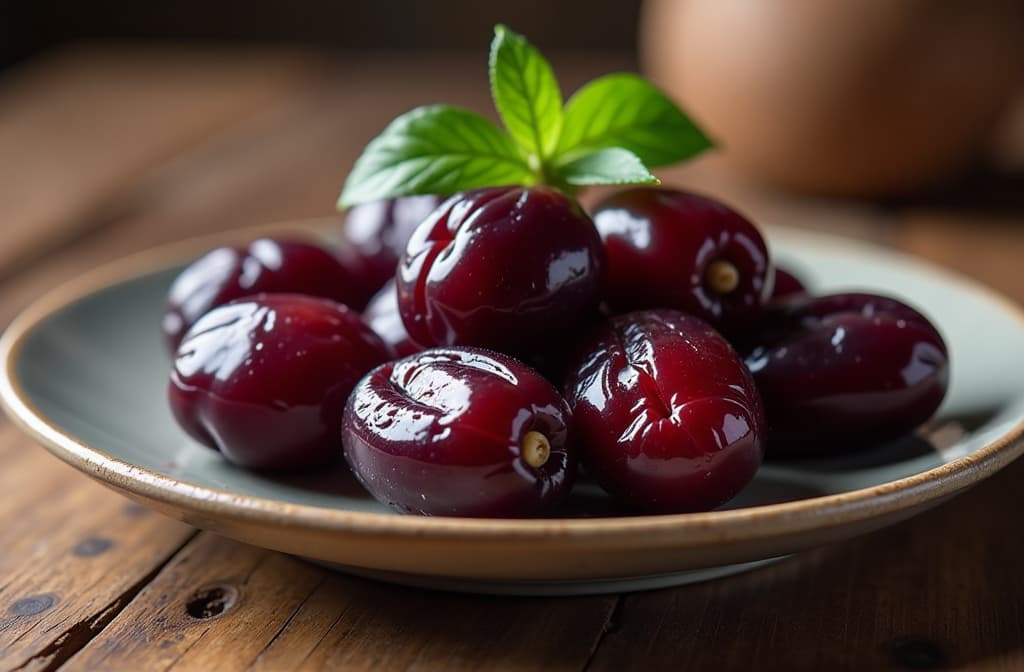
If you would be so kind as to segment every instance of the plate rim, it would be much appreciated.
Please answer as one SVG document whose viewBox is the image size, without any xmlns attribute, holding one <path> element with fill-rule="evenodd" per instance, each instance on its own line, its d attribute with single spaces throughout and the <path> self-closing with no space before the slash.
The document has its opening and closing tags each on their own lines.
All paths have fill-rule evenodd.
<svg viewBox="0 0 1024 672">
<path fill-rule="evenodd" d="M 527 538 L 537 540 L 566 537 L 601 538 L 628 536 L 643 546 L 665 545 L 664 534 L 685 538 L 688 546 L 761 539 L 852 524 L 940 502 L 994 474 L 1024 453 L 1024 417 L 1004 434 L 969 454 L 922 472 L 866 488 L 779 503 L 709 512 L 611 517 L 510 519 L 406 516 L 295 503 L 194 484 L 124 461 L 63 431 L 27 398 L 16 370 L 22 346 L 47 319 L 94 294 L 139 277 L 162 272 L 188 261 L 205 248 L 267 234 L 320 234 L 329 221 L 337 225 L 339 217 L 324 217 L 235 229 L 156 246 L 104 264 L 48 290 L 13 319 L 0 338 L 0 403 L 14 423 L 55 456 L 96 480 L 120 492 L 198 514 L 327 531 L 458 540 Z M 771 226 L 767 237 L 799 238 L 829 247 L 839 245 L 907 264 L 958 285 L 1002 309 L 1024 327 L 1024 309 L 1003 295 L 971 278 L 909 254 L 833 234 Z"/>
</svg>

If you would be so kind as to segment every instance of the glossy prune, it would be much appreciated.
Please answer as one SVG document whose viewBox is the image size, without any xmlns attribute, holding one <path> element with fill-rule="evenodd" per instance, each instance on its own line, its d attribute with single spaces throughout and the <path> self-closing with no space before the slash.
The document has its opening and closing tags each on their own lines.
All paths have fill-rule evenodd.
<svg viewBox="0 0 1024 672">
<path fill-rule="evenodd" d="M 703 320 L 672 310 L 647 310 L 614 317 L 582 342 L 565 389 L 581 444 L 581 459 L 586 469 L 604 489 L 627 507 L 654 512 L 685 512 L 711 509 L 731 499 L 752 479 L 761 462 L 764 448 L 764 414 L 754 382 L 740 358 L 724 339 Z"/>
<path fill-rule="evenodd" d="M 607 259 L 606 301 L 614 312 L 651 308 L 672 308 L 697 316 L 720 329 L 743 327 L 755 318 L 770 290 L 771 263 L 765 241 L 755 226 L 733 210 L 712 199 L 681 191 L 661 188 L 632 188 L 617 193 L 599 203 L 594 212 L 594 221 L 604 241 Z"/>
<path fill-rule="evenodd" d="M 390 357 L 386 347 L 355 312 L 333 301 L 299 295 L 265 294 L 229 303 L 205 314 L 189 329 L 176 354 L 168 391 L 171 408 L 180 425 L 196 440 L 220 451 L 230 462 L 256 469 L 298 469 L 326 462 L 340 453 L 339 431 L 345 399 L 361 376 Z"/>
<path fill-rule="evenodd" d="M 423 350 L 410 339 L 403 323 L 399 312 L 396 286 L 393 277 L 384 286 L 371 300 L 363 313 L 363 319 L 385 343 L 389 347 L 396 358 L 410 355 Z"/>
<path fill-rule="evenodd" d="M 162 329 L 168 351 L 173 353 L 192 324 L 208 311 L 233 300 L 260 293 L 279 292 L 302 294 L 332 299 L 360 310 L 372 293 L 364 294 L 357 279 L 328 251 L 313 243 L 289 239 L 259 238 L 245 246 L 224 246 L 212 250 L 186 268 L 174 281 L 167 297 L 162 322 Z"/>
<path fill-rule="evenodd" d="M 600 296 L 604 254 L 600 238 L 590 219 L 577 204 L 558 191 L 547 187 L 496 187 L 471 191 L 451 197 L 414 230 L 397 274 L 400 313 L 410 337 L 423 347 L 462 345 L 486 347 L 526 357 L 539 349 L 546 350 L 572 335 L 566 327 L 579 324 L 596 312 Z"/>
<path fill-rule="evenodd" d="M 427 195 L 404 197 L 358 205 L 348 210 L 342 232 L 342 239 L 338 254 L 343 264 L 355 275 L 371 294 L 379 290 L 389 280 L 394 278 L 396 267 L 414 230 L 444 199 L 438 196 Z"/>
<path fill-rule="evenodd" d="M 535 372 L 511 357 L 477 348 L 437 348 L 377 367 L 356 386 L 347 403 L 342 432 L 345 456 L 354 474 L 376 499 L 402 511 L 427 515 L 490 517 L 515 517 L 537 515 L 564 498 L 571 487 L 577 459 L 569 435 L 569 409 L 554 387 Z"/>
<path fill-rule="evenodd" d="M 801 455 L 825 456 L 868 446 L 904 434 L 932 416 L 944 397 L 948 381 L 948 355 L 944 341 L 933 325 L 920 313 L 895 299 L 869 294 L 848 293 L 817 297 L 798 295 L 767 311 L 754 335 L 758 342 L 746 358 L 765 403 L 769 429 L 768 456 Z"/>
<path fill-rule="evenodd" d="M 790 272 L 782 268 L 776 266 L 774 270 L 774 280 L 773 289 L 770 297 L 772 301 L 808 292 L 803 282 Z"/>
</svg>

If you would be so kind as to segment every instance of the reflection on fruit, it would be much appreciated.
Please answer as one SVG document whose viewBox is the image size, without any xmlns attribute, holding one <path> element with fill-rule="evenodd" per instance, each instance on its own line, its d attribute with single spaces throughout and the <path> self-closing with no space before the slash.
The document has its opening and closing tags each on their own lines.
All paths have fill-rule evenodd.
<svg viewBox="0 0 1024 672">
<path fill-rule="evenodd" d="M 864 447 L 906 433 L 933 415 L 945 395 L 949 370 L 946 346 L 938 332 L 924 316 L 899 301 L 871 294 L 840 294 L 818 297 L 800 295 L 767 312 L 757 334 L 757 344 L 745 358 L 765 402 L 770 432 L 768 454 L 774 456 L 797 454 L 824 456 Z"/>
<path fill-rule="evenodd" d="M 410 337 L 424 347 L 460 345 L 481 346 L 523 356 L 571 336 L 570 328 L 593 315 L 599 302 L 604 259 L 602 243 L 590 219 L 576 203 L 558 191 L 547 187 L 496 187 L 467 192 L 450 198 L 414 231 L 397 273 L 399 308 Z"/>
<path fill-rule="evenodd" d="M 489 517 L 531 516 L 543 512 L 568 494 L 577 463 L 569 434 L 569 410 L 557 391 L 538 374 L 511 357 L 475 348 L 440 348 L 425 351 L 379 367 L 360 382 L 348 400 L 342 436 L 346 458 L 354 474 L 375 498 L 404 512 L 438 515 Z"/>
<path fill-rule="evenodd" d="M 346 270 L 333 255 L 318 245 L 298 240 L 271 238 L 260 238 L 245 246 L 224 246 L 212 250 L 186 268 L 172 284 L 166 301 L 162 324 L 166 347 L 173 353 L 190 326 L 209 310 L 239 298 L 263 292 L 285 292 L 329 298 L 359 310 L 369 297 L 360 286 L 360 281 Z"/>
<path fill-rule="evenodd" d="M 764 450 L 764 418 L 761 401 L 747 368 L 727 342 L 705 322 L 677 311 L 661 309 L 636 312 L 614 317 L 582 343 L 565 388 L 581 443 L 581 460 L 598 483 L 626 507 L 653 512 L 678 512 L 708 510 L 729 500 L 754 477 Z"/>
<path fill-rule="evenodd" d="M 328 461 L 339 454 L 338 436 L 345 399 L 361 376 L 390 357 L 387 348 L 354 311 L 329 300 L 290 294 L 265 294 L 226 304 L 202 316 L 187 333 L 177 352 L 169 386 L 170 405 L 178 421 L 193 438 L 220 451 L 228 460 L 246 467 L 267 470 L 288 470 L 308 467 Z"/>
<path fill-rule="evenodd" d="M 771 266 L 766 245 L 756 227 L 739 214 L 712 199 L 676 190 L 648 188 L 635 188 L 622 191 L 602 201 L 594 211 L 594 221 L 605 243 L 607 262 L 606 301 L 617 312 L 646 308 L 674 308 L 702 318 L 718 328 L 727 329 L 751 323 L 764 302 Z"/>
<path fill-rule="evenodd" d="M 348 211 L 343 228 L 339 257 L 352 274 L 357 276 L 371 294 L 379 290 L 389 280 L 394 278 L 396 266 L 405 250 L 409 238 L 417 226 L 444 200 L 440 197 L 428 195 L 407 197 L 369 203 L 353 207 Z"/>
<path fill-rule="evenodd" d="M 403 323 L 399 312 L 396 285 L 392 277 L 372 299 L 363 313 L 364 320 L 389 347 L 395 357 L 401 357 L 413 354 L 423 349 L 411 341 Z"/>
</svg>

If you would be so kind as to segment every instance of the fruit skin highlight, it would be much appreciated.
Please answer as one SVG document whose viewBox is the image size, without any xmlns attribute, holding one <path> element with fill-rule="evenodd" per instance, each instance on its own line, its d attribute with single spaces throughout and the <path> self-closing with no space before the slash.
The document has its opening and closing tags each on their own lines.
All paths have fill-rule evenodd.
<svg viewBox="0 0 1024 672">
<path fill-rule="evenodd" d="M 295 470 L 322 464 L 338 457 L 338 434 L 345 400 L 355 383 L 368 371 L 391 356 L 383 342 L 363 323 L 358 314 L 333 301 L 300 295 L 265 294 L 226 304 L 207 313 L 192 326 L 179 347 L 170 378 L 168 393 L 171 408 L 180 425 L 196 440 L 222 453 L 231 463 L 259 470 Z"/>
<path fill-rule="evenodd" d="M 277 238 L 259 238 L 246 245 L 217 247 L 194 262 L 180 273 L 169 290 L 161 325 L 167 351 L 173 355 L 189 327 L 208 311 L 234 300 L 261 293 L 293 293 L 328 298 L 360 310 L 374 291 L 367 293 L 360 278 L 342 265 L 334 255 L 318 245 L 297 239 Z"/>
<path fill-rule="evenodd" d="M 745 358 L 765 402 L 769 426 L 769 456 L 803 455 L 825 456 L 853 450 L 898 437 L 930 418 L 940 405 L 948 387 L 949 365 L 946 345 L 935 327 L 919 312 L 897 300 L 871 294 L 851 293 L 815 297 L 799 294 L 767 310 L 753 336 L 754 344 Z"/>
<path fill-rule="evenodd" d="M 675 310 L 643 310 L 612 318 L 584 340 L 575 356 L 564 390 L 572 409 L 584 467 L 609 494 L 630 509 L 659 513 L 668 513 L 709 510 L 729 500 L 750 482 L 761 463 L 765 444 L 765 422 L 761 401 L 751 375 L 731 346 L 708 323 Z"/>
<path fill-rule="evenodd" d="M 404 357 L 415 353 L 423 349 L 414 343 L 410 338 L 402 321 L 398 308 L 397 290 L 393 277 L 384 286 L 370 301 L 363 313 L 363 319 L 384 342 L 390 349 L 394 358 Z"/>
<path fill-rule="evenodd" d="M 570 493 L 579 463 L 627 512 L 672 513 L 711 510 L 732 498 L 750 482 L 766 454 L 827 456 L 897 437 L 931 417 L 944 397 L 949 374 L 947 349 L 936 329 L 920 313 L 893 299 L 864 294 L 811 297 L 799 279 L 774 266 L 763 236 L 750 221 L 721 202 L 684 191 L 637 186 L 659 184 L 650 168 L 675 163 L 711 147 L 711 141 L 665 94 L 636 74 L 616 73 L 592 80 L 565 101 L 550 64 L 524 37 L 498 25 L 487 66 L 500 127 L 471 110 L 444 105 L 424 105 L 399 116 L 365 147 L 345 181 L 338 207 L 349 210 L 339 245 L 331 250 L 297 240 L 267 238 L 210 252 L 180 274 L 170 291 L 162 322 L 168 349 L 176 354 L 168 392 L 173 415 L 191 436 L 243 467 L 266 471 L 310 468 L 342 457 L 374 498 L 408 514 L 519 518 L 547 513 Z M 598 204 L 592 219 L 573 198 L 581 188 L 599 185 L 626 187 Z M 564 399 L 548 380 L 564 383 Z"/>
<path fill-rule="evenodd" d="M 409 514 L 484 517 L 517 517 L 538 515 L 563 499 L 571 488 L 576 468 L 576 452 L 570 435 L 568 406 L 553 386 L 521 362 L 501 354 L 477 348 L 437 348 L 377 367 L 359 382 L 348 401 L 342 431 L 345 458 L 358 479 L 377 500 Z"/>
<path fill-rule="evenodd" d="M 372 202 L 353 207 L 347 212 L 342 232 L 338 255 L 344 265 L 356 276 L 369 293 L 367 298 L 377 292 L 390 280 L 394 278 L 395 269 L 404 251 L 409 238 L 415 229 L 444 199 L 433 195 L 403 197 Z"/>
<path fill-rule="evenodd" d="M 398 302 L 403 322 L 412 340 L 423 347 L 466 345 L 484 347 L 523 357 L 551 349 L 569 337 L 573 328 L 595 316 L 601 293 L 604 264 L 604 248 L 591 220 L 575 202 L 551 187 L 497 187 L 469 191 L 452 197 L 432 213 L 413 233 L 397 272 Z"/>
<path fill-rule="evenodd" d="M 754 319 L 770 291 L 771 265 L 766 243 L 757 228 L 741 215 L 715 200 L 678 190 L 655 188 L 630 188 L 612 195 L 599 203 L 594 211 L 594 220 L 605 244 L 607 260 L 606 301 L 615 312 L 652 308 L 672 308 L 694 315 L 725 331 L 748 324 Z"/>
</svg>

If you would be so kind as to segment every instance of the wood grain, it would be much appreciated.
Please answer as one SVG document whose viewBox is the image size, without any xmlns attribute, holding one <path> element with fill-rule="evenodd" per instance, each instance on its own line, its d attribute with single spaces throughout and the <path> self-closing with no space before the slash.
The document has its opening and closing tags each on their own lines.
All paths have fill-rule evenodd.
<svg viewBox="0 0 1024 672">
<path fill-rule="evenodd" d="M 185 51 L 178 49 L 126 50 L 64 50 L 28 67 L 8 74 L 0 83 L 0 203 L 4 204 L 4 243 L 0 248 L 0 275 L 9 274 L 50 247 L 61 245 L 122 215 L 133 204 L 123 196 L 137 176 L 195 142 L 251 113 L 299 83 L 303 59 L 264 54 Z"/>
<path fill-rule="evenodd" d="M 114 213 L 127 213 L 136 181 L 189 146 L 240 120 L 299 82 L 301 57 L 243 54 L 216 56 L 191 51 L 122 52 L 102 50 L 61 53 L 23 72 L 7 76 L 0 90 L 0 198 L 5 204 L 4 245 L 0 250 L 0 277 L 8 278 L 0 290 L 29 299 L 48 289 L 54 276 L 19 272 L 41 252 L 62 248 L 116 220 Z M 0 453 L 5 467 L 0 474 L 0 612 L 0 669 L 52 669 L 80 648 L 114 616 L 194 531 L 184 525 L 148 512 L 96 484 L 46 454 L 6 422 L 0 423 Z M 21 305 L 3 301 L 7 316 Z"/>
<path fill-rule="evenodd" d="M 490 107 L 484 69 L 461 58 L 437 57 L 410 62 L 382 56 L 372 61 L 350 55 L 327 68 L 313 67 L 289 96 L 252 113 L 140 176 L 120 192 L 120 201 L 133 204 L 119 218 L 71 247 L 52 253 L 23 272 L 18 282 L 0 286 L 0 325 L 6 322 L 45 289 L 108 261 L 162 243 L 228 229 L 304 217 L 332 216 L 339 189 L 356 155 L 389 118 L 417 105 L 442 100 L 480 110 Z M 601 68 L 614 69 L 615 59 L 560 58 L 568 82 L 580 82 Z M 394 86 L 393 72 L 403 71 L 403 86 Z M 439 72 L 447 73 L 441 80 L 430 75 Z"/>
<path fill-rule="evenodd" d="M 53 459 L 5 421 L 0 429 L 0 456 L 5 466 L 0 472 L 0 490 L 5 494 L 0 504 L 0 629 L 0 670 L 52 670 L 104 627 L 162 565 L 195 533 L 191 528 L 143 509 Z"/>
<path fill-rule="evenodd" d="M 617 599 L 613 597 L 562 599 L 507 599 L 443 594 L 373 583 L 328 572 L 298 560 L 204 533 L 188 545 L 110 625 L 67 664 L 65 670 L 269 670 L 388 670 L 413 669 L 476 670 L 488 668 L 573 670 L 584 666 Z"/>
<path fill-rule="evenodd" d="M 412 68 L 417 84 L 395 91 L 374 67 L 366 68 L 340 64 L 341 73 L 308 82 L 287 98 L 270 103 L 205 136 L 200 144 L 178 146 L 175 155 L 148 167 L 144 173 L 120 182 L 113 202 L 132 204 L 118 216 L 79 240 L 79 232 L 68 225 L 50 232 L 51 239 L 76 239 L 74 248 L 53 244 L 53 252 L 0 287 L 0 313 L 4 322 L 46 288 L 103 262 L 158 243 L 234 227 L 288 218 L 330 213 L 338 187 L 348 165 L 382 118 L 424 101 L 433 91 L 424 74 L 437 64 L 425 63 Z M 97 632 L 90 626 L 74 637 L 65 637 L 57 656 L 46 641 L 21 638 L 24 646 L 6 651 L 15 665 L 33 651 L 32 666 L 57 663 Z M 32 546 L 36 521 L 33 516 L 8 527 L 9 537 Z M 446 100 L 469 102 L 470 78 L 456 76 L 448 88 Z M 70 517 L 76 509 L 93 507 L 94 489 L 74 498 L 64 497 L 68 505 L 57 513 Z M 24 570 L 24 583 L 52 581 L 51 575 Z M 20 489 L 42 500 L 51 487 L 65 487 L 62 481 L 38 490 Z M 27 548 L 13 546 L 7 550 L 10 558 L 26 558 Z M 54 471 L 33 463 L 31 469 L 43 479 L 51 477 Z M 282 648 L 267 652 L 271 660 L 288 655 Z M 388 111 L 364 107 L 367 96 Z M 122 605 L 121 601 L 106 613 L 111 617 Z M 456 75 L 468 75 L 455 64 Z M 19 501 L 10 499 L 14 511 Z M 125 157 L 114 157 L 117 166 Z M 91 202 L 79 204 L 86 211 Z M 44 530 L 53 525 L 43 520 Z"/>
<path fill-rule="evenodd" d="M 756 669 L 788 671 L 839 670 L 976 669 L 1010 671 L 1024 669 L 1024 576 L 1017 567 L 1024 554 L 1024 538 L 1019 533 L 1019 484 L 1024 477 L 1024 463 L 1016 463 L 980 487 L 912 521 L 846 543 L 809 552 L 748 574 L 683 588 L 624 596 L 609 633 L 602 641 L 593 660 L 592 670 L 623 670 L 642 659 L 644 669 L 748 670 L 755 661 Z"/>
</svg>

